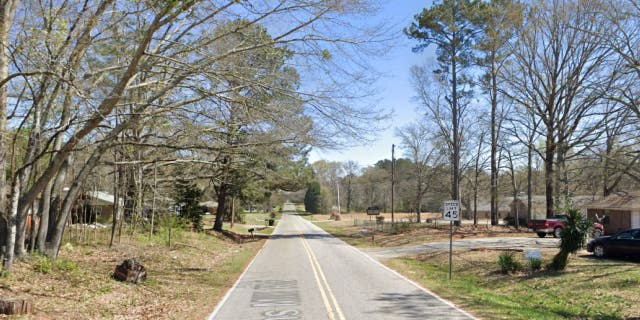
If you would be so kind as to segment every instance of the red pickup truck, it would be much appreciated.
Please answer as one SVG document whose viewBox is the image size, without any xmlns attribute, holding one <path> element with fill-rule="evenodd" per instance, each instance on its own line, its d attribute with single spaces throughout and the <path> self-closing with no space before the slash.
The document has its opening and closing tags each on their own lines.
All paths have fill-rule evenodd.
<svg viewBox="0 0 640 320">
<path fill-rule="evenodd" d="M 529 220 L 529 227 L 541 238 L 545 237 L 548 234 L 552 234 L 555 238 L 559 238 L 564 227 L 564 221 L 566 221 L 566 215 L 561 214 L 555 215 L 552 219 L 536 220 Z M 604 228 L 602 224 L 598 223 L 593 223 L 593 237 L 596 238 L 604 234 Z"/>
</svg>

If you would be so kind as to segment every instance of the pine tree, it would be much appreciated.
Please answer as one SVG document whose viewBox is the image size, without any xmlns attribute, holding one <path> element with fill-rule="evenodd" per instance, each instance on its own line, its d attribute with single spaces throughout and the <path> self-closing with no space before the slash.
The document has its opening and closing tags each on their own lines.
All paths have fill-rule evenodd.
<svg viewBox="0 0 640 320">
<path fill-rule="evenodd" d="M 179 207 L 179 216 L 191 222 L 194 229 L 199 231 L 203 229 L 202 220 L 202 215 L 204 212 L 203 208 L 199 205 L 200 199 L 204 193 L 195 184 L 189 183 L 177 184 L 177 204 Z"/>
</svg>

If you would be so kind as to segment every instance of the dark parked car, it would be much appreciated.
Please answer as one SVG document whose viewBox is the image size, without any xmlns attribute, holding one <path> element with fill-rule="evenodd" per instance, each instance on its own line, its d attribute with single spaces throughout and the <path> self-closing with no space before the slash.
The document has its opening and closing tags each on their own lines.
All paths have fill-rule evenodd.
<svg viewBox="0 0 640 320">
<path fill-rule="evenodd" d="M 637 259 L 640 258 L 640 229 L 632 229 L 623 231 L 611 236 L 599 237 L 590 241 L 587 245 L 587 251 L 592 252 L 596 257 L 613 256 L 623 256 Z"/>
</svg>

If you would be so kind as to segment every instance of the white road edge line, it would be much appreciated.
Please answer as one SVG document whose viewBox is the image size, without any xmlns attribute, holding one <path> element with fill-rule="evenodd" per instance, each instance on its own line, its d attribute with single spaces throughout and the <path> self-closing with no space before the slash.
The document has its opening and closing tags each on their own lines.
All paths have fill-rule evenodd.
<svg viewBox="0 0 640 320">
<path fill-rule="evenodd" d="M 394 270 L 388 267 L 359 249 L 355 247 L 350 245 L 342 240 L 331 235 L 335 239 L 343 243 L 368 259 L 399 277 L 407 281 L 419 289 L 430 295 L 434 296 L 435 298 L 457 310 L 472 319 L 481 320 L 461 309 L 451 302 L 442 298 L 436 294 L 425 288 L 420 285 L 414 281 L 406 277 Z M 330 235 L 330 234 L 325 231 L 313 223 L 309 221 L 313 226 L 317 228 Z"/>
<path fill-rule="evenodd" d="M 227 292 L 220 302 L 219 302 L 214 310 L 209 316 L 206 320 L 213 320 L 217 315 L 217 314 L 236 288 L 247 272 L 251 267 L 254 263 L 256 259 L 262 252 L 264 247 L 269 239 L 267 239 L 264 244 L 253 258 L 251 262 L 250 262 L 242 273 L 233 285 Z M 275 233 L 279 226 L 279 225 L 274 229 L 273 233 Z"/>
</svg>

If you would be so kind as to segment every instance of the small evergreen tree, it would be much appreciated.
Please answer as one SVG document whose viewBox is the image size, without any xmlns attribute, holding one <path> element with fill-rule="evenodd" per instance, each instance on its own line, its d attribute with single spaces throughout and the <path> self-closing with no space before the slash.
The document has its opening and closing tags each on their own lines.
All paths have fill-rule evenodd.
<svg viewBox="0 0 640 320">
<path fill-rule="evenodd" d="M 203 229 L 202 218 L 202 214 L 204 213 L 204 209 L 199 205 L 200 199 L 204 193 L 195 184 L 189 183 L 179 183 L 177 186 L 177 205 L 179 209 L 178 215 L 183 218 L 191 222 L 194 229 L 200 231 Z"/>
<path fill-rule="evenodd" d="M 308 184 L 307 192 L 306 190 L 304 201 L 306 211 L 314 214 L 319 213 L 321 206 L 321 186 L 317 181 L 313 181 Z"/>
<path fill-rule="evenodd" d="M 565 270 L 567 263 L 569 254 L 575 253 L 584 246 L 590 230 L 591 224 L 585 216 L 575 208 L 568 209 L 567 218 L 565 222 L 565 227 L 561 233 L 560 242 L 560 250 L 554 257 L 549 267 L 555 270 Z"/>
</svg>

